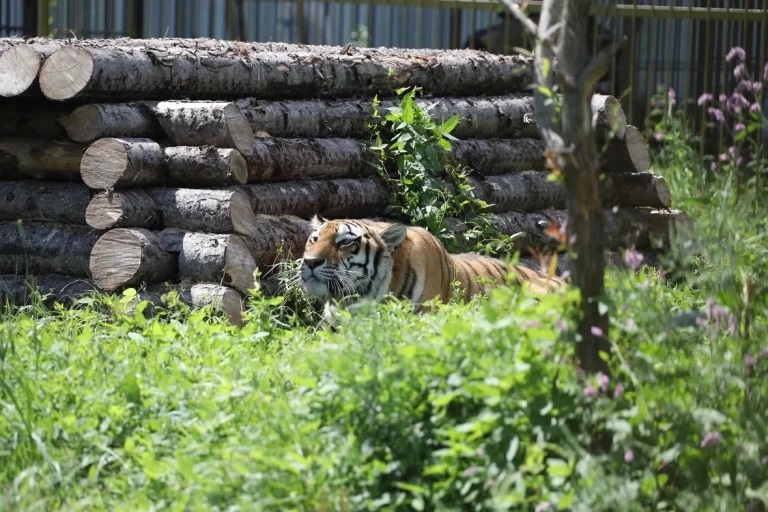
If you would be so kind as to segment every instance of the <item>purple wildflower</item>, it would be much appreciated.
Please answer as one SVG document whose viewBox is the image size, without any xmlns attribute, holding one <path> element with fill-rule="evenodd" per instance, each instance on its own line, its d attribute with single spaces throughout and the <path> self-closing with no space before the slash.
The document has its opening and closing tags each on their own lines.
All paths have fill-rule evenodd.
<svg viewBox="0 0 768 512">
<path fill-rule="evenodd" d="M 735 315 L 730 315 L 729 322 L 729 333 L 732 337 L 736 337 L 739 333 L 739 321 L 737 316 Z"/>
<path fill-rule="evenodd" d="M 714 173 L 715 172 L 717 171 L 717 164 L 716 162 L 712 162 L 710 166 L 710 171 Z"/>
<path fill-rule="evenodd" d="M 632 450 L 631 449 L 627 449 L 624 455 L 624 459 L 625 463 L 630 464 L 634 459 L 634 455 Z"/>
<path fill-rule="evenodd" d="M 697 103 L 700 107 L 713 100 L 714 98 L 712 94 L 710 93 L 703 93 L 698 99 Z"/>
<path fill-rule="evenodd" d="M 668 99 L 669 103 L 673 106 L 676 105 L 676 94 L 673 88 L 669 88 L 668 91 Z"/>
<path fill-rule="evenodd" d="M 734 77 L 738 79 L 739 78 L 740 78 L 745 74 L 746 70 L 744 63 L 740 63 L 734 68 L 733 73 Z"/>
<path fill-rule="evenodd" d="M 736 59 L 739 61 L 743 61 L 746 56 L 745 50 L 743 48 L 736 46 L 731 49 L 726 56 L 726 61 L 730 62 Z"/>
<path fill-rule="evenodd" d="M 744 158 L 742 156 L 738 156 L 736 159 L 736 166 L 739 167 L 743 167 L 745 162 Z"/>
<path fill-rule="evenodd" d="M 588 397 L 593 397 L 597 395 L 597 389 L 593 386 L 590 384 L 584 388 L 584 395 Z"/>
<path fill-rule="evenodd" d="M 718 159 L 722 162 L 726 162 L 730 159 L 729 158 L 727 153 L 720 153 Z"/>
<path fill-rule="evenodd" d="M 745 373 L 748 377 L 751 373 L 752 369 L 755 365 L 756 361 L 755 357 L 749 354 L 746 354 L 743 359 Z"/>
<path fill-rule="evenodd" d="M 742 94 L 738 92 L 734 92 L 726 101 L 726 107 L 730 110 L 737 113 L 741 112 L 742 108 L 746 108 L 750 106 L 749 102 Z"/>
<path fill-rule="evenodd" d="M 548 510 L 550 510 L 551 506 L 549 502 L 545 501 L 543 502 L 538 504 L 535 509 L 535 512 L 544 512 Z"/>
<path fill-rule="evenodd" d="M 763 79 L 767 81 L 768 81 L 768 64 L 767 62 L 764 68 Z"/>
<path fill-rule="evenodd" d="M 746 91 L 751 91 L 753 90 L 753 86 L 752 81 L 744 79 L 746 80 L 741 80 L 737 86 L 738 89 Z"/>
<path fill-rule="evenodd" d="M 641 265 L 644 259 L 643 254 L 637 251 L 632 248 L 625 250 L 624 260 L 626 264 L 634 271 Z"/>
<path fill-rule="evenodd" d="M 695 318 L 695 322 L 698 327 L 703 329 L 707 327 L 707 321 L 702 317 L 698 316 Z"/>
<path fill-rule="evenodd" d="M 700 442 L 700 446 L 703 448 L 719 444 L 722 440 L 722 436 L 719 432 L 715 431 L 714 432 L 710 432 L 706 434 Z"/>
<path fill-rule="evenodd" d="M 733 129 L 734 133 L 737 133 L 742 131 L 746 128 L 744 124 L 740 122 L 739 122 L 737 123 L 736 123 Z"/>
<path fill-rule="evenodd" d="M 725 123 L 725 117 L 723 113 L 720 109 L 713 107 L 709 107 L 708 112 L 718 123 L 723 124 Z"/>
<path fill-rule="evenodd" d="M 652 136 L 654 141 L 658 143 L 660 143 L 662 142 L 664 137 L 662 133 L 660 132 L 654 132 Z"/>
<path fill-rule="evenodd" d="M 625 325 L 625 330 L 630 331 L 635 331 L 637 328 L 636 322 L 631 318 L 630 318 L 626 320 Z"/>
<path fill-rule="evenodd" d="M 753 92 L 758 93 L 762 91 L 763 86 L 762 82 L 756 81 L 755 80 L 752 84 L 752 90 Z"/>
<path fill-rule="evenodd" d="M 622 383 L 618 382 L 615 387 L 613 392 L 614 398 L 618 398 L 622 396 L 624 392 L 624 387 Z"/>
<path fill-rule="evenodd" d="M 760 104 L 756 102 L 750 106 L 750 112 L 755 113 L 759 113 L 763 110 L 762 109 Z"/>
<path fill-rule="evenodd" d="M 602 391 L 606 391 L 608 387 L 610 380 L 610 378 L 606 375 L 602 373 L 598 375 L 598 384 L 600 388 Z"/>
<path fill-rule="evenodd" d="M 727 101 L 727 96 L 724 94 L 720 94 L 719 96 L 719 100 L 722 104 L 723 103 Z"/>
<path fill-rule="evenodd" d="M 603 331 L 600 327 L 596 326 L 592 326 L 591 329 L 591 334 L 594 336 L 599 337 L 603 336 Z"/>
</svg>

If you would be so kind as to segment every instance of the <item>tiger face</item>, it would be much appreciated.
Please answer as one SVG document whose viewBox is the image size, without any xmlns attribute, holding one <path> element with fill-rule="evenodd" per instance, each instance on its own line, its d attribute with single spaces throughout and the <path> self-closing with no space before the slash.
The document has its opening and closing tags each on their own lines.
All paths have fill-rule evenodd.
<svg viewBox="0 0 768 512">
<path fill-rule="evenodd" d="M 300 276 L 303 287 L 308 294 L 320 299 L 353 300 L 359 298 L 380 299 L 387 293 L 392 275 L 393 259 L 392 254 L 406 237 L 406 227 L 400 224 L 383 224 L 367 221 L 351 221 L 335 220 L 329 221 L 315 217 L 312 221 L 313 231 L 308 238 L 300 269 Z"/>
</svg>

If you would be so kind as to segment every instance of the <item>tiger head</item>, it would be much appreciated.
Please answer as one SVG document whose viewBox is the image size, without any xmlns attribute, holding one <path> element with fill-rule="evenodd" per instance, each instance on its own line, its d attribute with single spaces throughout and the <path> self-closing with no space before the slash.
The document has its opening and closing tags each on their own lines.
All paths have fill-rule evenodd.
<svg viewBox="0 0 768 512">
<path fill-rule="evenodd" d="M 313 231 L 308 238 L 300 268 L 300 274 L 302 285 L 308 294 L 324 300 L 330 299 L 359 298 L 379 299 L 387 293 L 392 276 L 393 260 L 392 252 L 406 239 L 407 229 L 403 224 L 389 224 L 358 220 L 326 220 L 315 216 L 312 220 Z"/>
</svg>

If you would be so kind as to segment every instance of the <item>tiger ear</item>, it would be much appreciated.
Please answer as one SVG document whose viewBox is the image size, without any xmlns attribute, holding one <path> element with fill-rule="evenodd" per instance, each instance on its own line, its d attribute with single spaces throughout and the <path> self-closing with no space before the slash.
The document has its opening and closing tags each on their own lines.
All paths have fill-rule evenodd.
<svg viewBox="0 0 768 512">
<path fill-rule="evenodd" d="M 314 215 L 311 220 L 311 225 L 313 229 L 318 229 L 323 223 L 327 222 L 327 219 L 317 215 Z"/>
<path fill-rule="evenodd" d="M 379 232 L 379 235 L 383 241 L 390 250 L 392 252 L 400 246 L 406 238 L 407 230 L 406 226 L 402 224 L 392 224 Z"/>
</svg>

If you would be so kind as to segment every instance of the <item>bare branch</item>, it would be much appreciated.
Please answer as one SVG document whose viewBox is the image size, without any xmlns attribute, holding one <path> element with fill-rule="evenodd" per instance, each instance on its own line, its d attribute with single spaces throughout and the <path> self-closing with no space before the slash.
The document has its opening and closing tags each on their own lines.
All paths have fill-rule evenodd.
<svg viewBox="0 0 768 512">
<path fill-rule="evenodd" d="M 579 86 L 585 95 L 585 100 L 588 100 L 601 76 L 602 76 L 608 71 L 611 59 L 626 43 L 628 36 L 624 35 L 621 40 L 614 42 L 608 47 L 601 50 L 588 64 L 579 77 Z"/>
<path fill-rule="evenodd" d="M 499 0 L 516 19 L 533 35 L 538 39 L 543 39 L 540 35 L 537 25 L 527 16 L 523 13 L 518 4 L 514 3 L 513 0 Z"/>
</svg>

